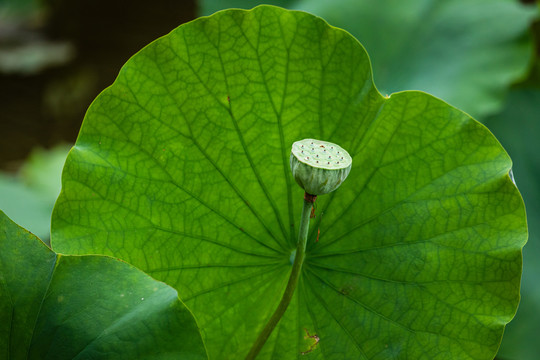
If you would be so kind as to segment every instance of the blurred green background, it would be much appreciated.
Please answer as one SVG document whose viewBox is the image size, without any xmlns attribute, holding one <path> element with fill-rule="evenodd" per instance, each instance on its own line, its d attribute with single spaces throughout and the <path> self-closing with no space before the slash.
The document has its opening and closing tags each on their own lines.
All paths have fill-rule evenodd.
<svg viewBox="0 0 540 360">
<path fill-rule="evenodd" d="M 540 285 L 540 153 L 537 141 L 540 133 L 540 1 L 489 0 L 281 0 L 264 2 L 249 0 L 156 0 L 151 4 L 138 0 L 0 0 L 0 208 L 15 221 L 44 239 L 48 240 L 51 211 L 60 188 L 60 172 L 70 146 L 75 140 L 86 109 L 98 93 L 112 83 L 123 63 L 146 44 L 186 21 L 230 7 L 250 9 L 261 2 L 310 12 L 325 19 L 332 25 L 346 29 L 365 46 L 372 59 L 375 83 L 383 94 L 412 89 L 429 92 L 472 115 L 487 126 L 498 138 L 514 160 L 513 174 L 527 206 L 530 237 L 524 251 L 524 266 L 521 303 L 515 319 L 508 325 L 497 360 L 535 360 L 540 358 Z"/>
</svg>

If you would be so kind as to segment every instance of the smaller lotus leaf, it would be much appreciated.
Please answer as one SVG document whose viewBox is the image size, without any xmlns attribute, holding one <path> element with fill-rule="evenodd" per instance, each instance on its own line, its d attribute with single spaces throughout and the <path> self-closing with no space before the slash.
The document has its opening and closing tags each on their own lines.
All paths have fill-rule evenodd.
<svg viewBox="0 0 540 360">
<path fill-rule="evenodd" d="M 0 359 L 48 359 L 52 360 L 75 359 L 173 359 L 200 360 L 208 358 L 196 323 L 192 315 L 180 301 L 175 290 L 121 261 L 103 256 L 67 256 L 55 253 L 33 235 L 12 222 L 4 213 L 0 212 L 0 316 Z"/>
</svg>

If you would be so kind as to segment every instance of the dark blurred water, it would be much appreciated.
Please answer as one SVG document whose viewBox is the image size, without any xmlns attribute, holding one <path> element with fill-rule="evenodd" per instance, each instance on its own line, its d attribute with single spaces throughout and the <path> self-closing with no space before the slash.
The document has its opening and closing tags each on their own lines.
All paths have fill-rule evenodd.
<svg viewBox="0 0 540 360">
<path fill-rule="evenodd" d="M 48 0 L 43 8 L 33 14 L 16 14 L 9 17 L 0 18 L 0 50 L 7 54 L 25 49 L 19 60 L 15 59 L 15 65 L 22 65 L 35 61 L 30 57 L 58 57 L 62 47 L 46 46 L 62 44 L 70 49 L 69 60 L 37 70 L 11 71 L 0 71 L 0 170 L 15 170 L 34 147 L 39 146 L 48 148 L 60 142 L 74 142 L 86 110 L 90 103 L 102 90 L 113 82 L 122 65 L 135 53 L 151 41 L 167 33 L 179 25 L 196 18 L 196 0 L 159 0 L 151 2 L 138 0 L 80 0 L 76 1 L 60 0 Z"/>
</svg>

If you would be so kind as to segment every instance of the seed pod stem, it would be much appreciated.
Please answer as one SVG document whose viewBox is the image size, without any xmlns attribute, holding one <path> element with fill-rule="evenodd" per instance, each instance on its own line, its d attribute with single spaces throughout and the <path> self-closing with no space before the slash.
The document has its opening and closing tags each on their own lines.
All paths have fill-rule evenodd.
<svg viewBox="0 0 540 360">
<path fill-rule="evenodd" d="M 316 196 L 306 193 L 304 195 L 304 200 L 300 224 L 299 235 L 293 264 L 290 276 L 281 300 L 273 314 L 256 340 L 246 358 L 246 360 L 251 360 L 255 359 L 281 318 L 284 314 L 291 300 L 298 283 L 299 278 L 304 260 L 309 227 L 310 217 L 313 206 Z"/>
</svg>

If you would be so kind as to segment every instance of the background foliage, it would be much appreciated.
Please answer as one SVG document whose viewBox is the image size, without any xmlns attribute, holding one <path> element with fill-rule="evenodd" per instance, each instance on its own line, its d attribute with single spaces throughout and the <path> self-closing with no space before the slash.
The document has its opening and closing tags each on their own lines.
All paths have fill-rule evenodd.
<svg viewBox="0 0 540 360">
<path fill-rule="evenodd" d="M 71 146 L 61 144 L 49 150 L 36 148 L 21 167 L 16 174 L 5 172 L 0 174 L 0 209 L 10 214 L 11 218 L 18 224 L 41 238 L 45 242 L 49 244 L 51 216 L 54 204 L 60 192 L 61 186 L 61 172 L 68 152 Z"/>
</svg>

